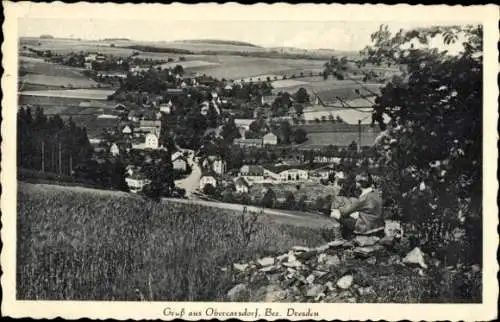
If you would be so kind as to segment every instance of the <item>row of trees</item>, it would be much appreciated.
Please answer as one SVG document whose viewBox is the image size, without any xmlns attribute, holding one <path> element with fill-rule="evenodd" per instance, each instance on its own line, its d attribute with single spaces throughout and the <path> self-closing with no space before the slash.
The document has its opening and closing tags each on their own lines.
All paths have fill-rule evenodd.
<svg viewBox="0 0 500 322">
<path fill-rule="evenodd" d="M 65 123 L 58 114 L 47 118 L 42 108 L 37 107 L 33 113 L 30 107 L 20 107 L 17 116 L 17 154 L 18 168 L 40 171 L 43 179 L 43 173 L 54 173 L 62 177 L 69 177 L 102 187 L 123 190 L 128 190 L 125 181 L 125 166 L 118 160 L 105 160 L 99 162 L 93 158 L 93 148 L 89 142 L 85 128 L 76 126 L 70 117 Z"/>
</svg>

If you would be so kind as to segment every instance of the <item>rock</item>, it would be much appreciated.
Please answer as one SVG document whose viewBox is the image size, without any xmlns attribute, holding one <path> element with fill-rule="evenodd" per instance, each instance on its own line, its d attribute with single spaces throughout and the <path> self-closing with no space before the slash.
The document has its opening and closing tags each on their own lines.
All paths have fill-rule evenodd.
<svg viewBox="0 0 500 322">
<path fill-rule="evenodd" d="M 278 273 L 276 274 L 272 274 L 268 276 L 268 280 L 273 283 L 278 282 L 282 279 L 282 275 Z"/>
<path fill-rule="evenodd" d="M 353 281 L 353 276 L 351 275 L 345 275 L 337 281 L 337 287 L 338 287 L 342 289 L 347 289 L 352 285 Z"/>
<path fill-rule="evenodd" d="M 328 281 L 328 282 L 324 284 L 325 288 L 329 290 L 330 291 L 334 291 L 335 289 L 335 287 L 331 281 Z"/>
<path fill-rule="evenodd" d="M 344 240 L 335 240 L 333 241 L 328 243 L 329 248 L 337 248 L 344 245 L 345 243 L 346 245 L 346 241 Z"/>
<path fill-rule="evenodd" d="M 374 295 L 373 294 L 375 293 L 372 287 L 370 286 L 368 287 L 361 287 L 357 290 L 360 296 Z"/>
<path fill-rule="evenodd" d="M 268 273 L 273 273 L 278 271 L 279 269 L 279 267 L 275 265 L 271 265 L 273 266 L 266 266 L 258 270 L 261 272 Z"/>
<path fill-rule="evenodd" d="M 426 263 L 425 262 L 425 253 L 424 253 L 417 247 L 416 246 L 413 250 L 406 255 L 402 262 L 405 264 L 416 265 L 418 265 L 423 268 L 427 268 L 428 267 Z"/>
<path fill-rule="evenodd" d="M 395 238 L 394 236 L 384 236 L 383 238 L 379 240 L 379 244 L 383 245 L 388 247 L 393 245 Z"/>
<path fill-rule="evenodd" d="M 385 222 L 385 226 L 384 230 L 385 236 L 388 236 L 396 238 L 402 238 L 403 236 L 403 230 L 400 222 L 398 221 L 390 220 L 386 220 Z"/>
<path fill-rule="evenodd" d="M 325 263 L 325 260 L 327 255 L 323 253 L 321 253 L 317 258 L 318 263 L 321 264 Z"/>
<path fill-rule="evenodd" d="M 242 264 L 234 263 L 233 265 L 234 269 L 235 269 L 239 271 L 244 271 L 250 266 L 247 264 Z"/>
<path fill-rule="evenodd" d="M 301 260 L 306 261 L 313 258 L 318 253 L 314 250 L 310 250 L 310 251 L 303 252 L 296 255 L 296 258 Z"/>
<path fill-rule="evenodd" d="M 371 246 L 376 244 L 380 239 L 379 237 L 373 236 L 368 236 L 358 235 L 360 236 L 356 236 L 354 240 L 355 244 L 362 247 L 367 246 Z"/>
<path fill-rule="evenodd" d="M 477 273 L 481 272 L 481 268 L 479 264 L 473 264 L 472 266 L 471 264 L 471 269 L 473 273 Z"/>
<path fill-rule="evenodd" d="M 229 290 L 227 294 L 227 298 L 231 301 L 240 301 L 245 300 L 249 293 L 248 290 L 247 285 L 243 283 L 242 283 L 235 286 Z"/>
<path fill-rule="evenodd" d="M 281 264 L 284 266 L 290 268 L 298 268 L 302 266 L 302 263 L 300 261 L 296 260 L 292 262 L 288 261 Z"/>
<path fill-rule="evenodd" d="M 325 286 L 323 285 L 318 284 L 314 284 L 310 286 L 307 291 L 306 294 L 307 297 L 316 297 L 320 294 L 325 290 Z"/>
<path fill-rule="evenodd" d="M 358 255 L 357 256 L 366 258 L 372 256 L 378 252 L 383 248 L 381 245 L 372 245 L 374 246 L 360 247 L 356 247 L 353 251 L 354 255 Z"/>
<path fill-rule="evenodd" d="M 390 265 L 397 265 L 401 264 L 401 260 L 400 256 L 396 255 L 394 255 L 390 256 L 387 260 L 387 264 Z"/>
<path fill-rule="evenodd" d="M 377 258 L 373 256 L 369 258 L 366 260 L 367 263 L 372 265 L 376 264 L 377 260 Z"/>
<path fill-rule="evenodd" d="M 265 294 L 264 301 L 267 302 L 278 302 L 284 300 L 288 295 L 287 291 L 283 290 L 279 290 L 275 291 L 272 291 Z"/>
<path fill-rule="evenodd" d="M 334 266 L 340 265 L 341 262 L 339 257 L 336 255 L 327 255 L 324 263 L 325 265 Z"/>
<path fill-rule="evenodd" d="M 289 254 L 283 254 L 281 255 L 276 257 L 276 259 L 279 263 L 280 262 L 287 260 L 289 256 Z"/>
<path fill-rule="evenodd" d="M 327 273 L 328 272 L 319 270 L 315 270 L 311 273 L 316 277 L 321 277 L 327 274 Z"/>
<path fill-rule="evenodd" d="M 331 247 L 327 244 L 324 245 L 320 246 L 319 246 L 314 249 L 319 253 L 322 253 L 329 249 Z"/>
<path fill-rule="evenodd" d="M 357 302 L 356 298 L 352 297 L 348 298 L 346 300 L 347 303 L 355 303 Z"/>
<path fill-rule="evenodd" d="M 306 252 L 311 251 L 311 249 L 307 247 L 301 246 L 293 246 L 292 249 L 293 251 L 298 252 Z"/>
<path fill-rule="evenodd" d="M 259 259 L 258 258 L 257 262 L 260 266 L 264 267 L 272 265 L 276 264 L 275 263 L 275 259 L 272 257 L 267 257 Z"/>
<path fill-rule="evenodd" d="M 223 272 L 227 272 L 228 270 L 228 268 L 227 267 L 223 267 L 219 269 Z"/>
<path fill-rule="evenodd" d="M 309 284 L 313 284 L 313 283 L 315 279 L 315 275 L 311 274 L 306 278 L 306 282 Z"/>
</svg>

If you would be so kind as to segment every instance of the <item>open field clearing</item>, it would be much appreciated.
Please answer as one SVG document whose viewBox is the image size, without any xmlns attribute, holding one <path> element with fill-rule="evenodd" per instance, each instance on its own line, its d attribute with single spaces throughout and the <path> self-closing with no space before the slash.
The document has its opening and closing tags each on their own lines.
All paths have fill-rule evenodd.
<svg viewBox="0 0 500 322">
<path fill-rule="evenodd" d="M 102 89 L 69 89 L 65 90 L 58 90 L 36 91 L 24 91 L 19 94 L 26 96 L 49 97 L 74 98 L 75 99 L 103 100 L 107 100 L 107 97 L 115 92 L 114 90 Z"/>
<path fill-rule="evenodd" d="M 308 140 L 304 143 L 299 146 L 302 147 L 310 147 L 308 148 L 324 147 L 330 145 L 349 145 L 353 141 L 358 141 L 358 133 L 354 132 L 349 132 L 345 133 L 309 133 L 307 136 Z M 369 132 L 367 133 L 362 133 L 361 140 L 361 146 L 372 146 L 378 133 L 372 132 L 374 133 Z"/>
<path fill-rule="evenodd" d="M 372 119 L 371 116 L 372 108 L 354 109 L 343 109 L 324 107 L 320 105 L 315 105 L 306 107 L 303 112 L 303 116 L 304 120 L 308 121 L 313 122 L 317 119 L 321 120 L 324 116 L 329 123 L 331 114 L 335 119 L 338 116 L 345 122 L 349 124 L 358 124 L 358 120 L 362 120 L 362 124 L 370 124 Z"/>
<path fill-rule="evenodd" d="M 36 74 L 28 74 L 19 78 L 20 83 L 35 84 L 51 86 L 56 86 L 70 88 L 93 88 L 97 87 L 98 83 L 93 80 L 89 78 L 81 77 L 72 77 L 56 76 L 52 76 Z"/>
<path fill-rule="evenodd" d="M 249 57 L 225 55 L 206 55 L 200 60 L 221 64 L 212 68 L 204 68 L 200 71 L 206 74 L 217 78 L 221 78 L 239 80 L 251 77 L 255 78 L 259 77 L 264 78 L 268 75 L 290 75 L 292 70 L 294 73 L 298 70 L 302 70 L 306 71 L 312 68 L 313 69 L 321 67 L 323 62 L 318 60 L 296 59 L 272 58 Z M 299 75 L 300 72 L 295 74 Z"/>
<path fill-rule="evenodd" d="M 289 79 L 285 79 L 287 80 L 281 80 L 273 81 L 272 84 L 273 88 L 276 89 L 288 88 L 293 87 L 297 87 L 297 86 L 301 87 L 305 85 L 309 85 L 309 83 L 304 81 Z"/>
<path fill-rule="evenodd" d="M 29 74 L 40 74 L 49 76 L 66 77 L 78 78 L 82 78 L 86 79 L 87 78 L 81 74 L 86 69 L 73 67 L 65 66 L 44 61 L 38 58 L 29 57 L 21 56 L 19 60 L 19 68 L 25 72 Z"/>
<path fill-rule="evenodd" d="M 18 219 L 17 286 L 19 299 L 68 300 L 138 300 L 136 289 L 150 300 L 221 300 L 232 285 L 232 277 L 229 272 L 220 271 L 220 267 L 239 261 L 282 252 L 296 245 L 316 246 L 324 242 L 317 230 L 281 225 L 269 225 L 257 220 L 257 231 L 246 244 L 239 224 L 241 217 L 227 211 L 197 206 L 172 203 L 155 203 L 122 193 L 97 191 L 92 189 L 61 187 L 20 183 L 18 193 Z"/>
<path fill-rule="evenodd" d="M 107 108 L 114 109 L 114 105 L 112 101 L 89 99 L 83 100 L 79 98 L 70 97 L 42 96 L 23 95 L 23 93 L 19 93 L 19 98 L 18 105 L 31 105 L 44 107 L 47 106 L 77 107 L 80 108 Z"/>
<path fill-rule="evenodd" d="M 184 69 L 197 68 L 202 67 L 206 67 L 219 66 L 219 64 L 217 63 L 200 60 L 187 60 L 189 61 L 176 62 L 172 62 L 159 65 L 164 69 L 169 68 L 173 68 L 177 65 L 181 65 Z"/>
<path fill-rule="evenodd" d="M 49 50 L 54 53 L 61 54 L 66 54 L 72 52 L 78 52 L 82 51 L 89 52 L 97 52 L 123 57 L 129 56 L 135 51 L 131 49 L 123 48 L 117 46 L 119 42 L 116 43 L 114 48 L 110 45 L 115 42 L 82 40 L 72 39 L 51 39 L 29 38 L 22 38 L 20 42 L 20 46 L 27 46 L 36 50 Z"/>
</svg>

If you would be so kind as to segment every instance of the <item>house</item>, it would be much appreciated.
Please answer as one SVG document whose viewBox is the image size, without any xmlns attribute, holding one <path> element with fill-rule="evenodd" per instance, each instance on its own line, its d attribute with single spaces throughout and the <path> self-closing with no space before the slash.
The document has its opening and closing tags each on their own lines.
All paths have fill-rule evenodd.
<svg viewBox="0 0 500 322">
<path fill-rule="evenodd" d="M 205 174 L 207 175 L 203 175 L 200 179 L 200 190 L 202 190 L 206 187 L 205 186 L 209 184 L 213 186 L 213 187 L 217 187 L 217 182 L 214 176 L 209 174 Z"/>
<path fill-rule="evenodd" d="M 250 184 L 242 177 L 238 177 L 235 181 L 235 188 L 238 193 L 248 193 Z"/>
<path fill-rule="evenodd" d="M 132 126 L 129 125 L 125 125 L 121 132 L 125 135 L 129 135 L 133 134 L 133 130 Z"/>
<path fill-rule="evenodd" d="M 263 145 L 263 140 L 261 139 L 254 139 L 238 138 L 240 139 L 235 139 L 233 143 L 241 147 L 262 147 Z"/>
<path fill-rule="evenodd" d="M 140 131 L 147 132 L 157 135 L 155 136 L 159 136 L 161 131 L 161 121 L 159 120 L 141 120 L 139 124 Z"/>
<path fill-rule="evenodd" d="M 290 169 L 279 172 L 280 180 L 284 182 L 291 181 L 300 181 L 307 180 L 309 176 L 308 175 L 308 171 L 300 169 Z"/>
<path fill-rule="evenodd" d="M 213 171 L 217 174 L 219 175 L 223 175 L 225 173 L 226 169 L 226 163 L 220 156 L 216 155 L 209 155 L 204 158 L 202 162 L 202 167 Z"/>
<path fill-rule="evenodd" d="M 262 141 L 263 139 L 263 144 L 264 146 L 269 145 L 277 145 L 278 141 L 278 138 L 274 133 L 270 132 L 263 136 Z"/>
<path fill-rule="evenodd" d="M 134 138 L 132 142 L 132 148 L 141 150 L 144 149 L 158 149 L 160 148 L 158 135 L 157 137 L 154 133 L 148 133 L 143 139 L 139 138 Z"/>
<path fill-rule="evenodd" d="M 146 148 L 154 149 L 158 149 L 159 147 L 159 140 L 158 136 L 153 133 L 148 133 L 145 138 L 145 144 Z"/>
<path fill-rule="evenodd" d="M 160 112 L 167 113 L 165 114 L 170 114 L 172 110 L 173 106 L 172 102 L 169 99 L 169 102 L 165 104 L 160 104 L 159 108 Z"/>
<path fill-rule="evenodd" d="M 123 142 L 114 142 L 109 149 L 109 153 L 111 153 L 111 155 L 116 157 L 124 152 L 126 152 L 130 151 L 130 145 Z"/>
<path fill-rule="evenodd" d="M 126 177 L 125 180 L 129 188 L 130 192 L 135 193 L 141 192 L 145 185 L 149 184 L 151 181 L 145 178 L 143 175 L 139 174 L 133 174 L 133 175 Z"/>
<path fill-rule="evenodd" d="M 239 175 L 247 180 L 252 181 L 263 181 L 264 179 L 264 169 L 262 166 L 256 165 L 245 165 L 241 167 Z"/>
<path fill-rule="evenodd" d="M 177 152 L 172 154 L 171 158 L 174 170 L 185 171 L 187 171 L 188 165 L 187 161 L 184 157 L 182 153 L 183 152 Z"/>
<path fill-rule="evenodd" d="M 185 159 L 181 157 L 182 158 L 178 158 L 172 161 L 174 171 L 175 170 L 181 171 L 183 172 L 187 171 L 188 167 L 188 164 L 186 160 Z"/>
</svg>

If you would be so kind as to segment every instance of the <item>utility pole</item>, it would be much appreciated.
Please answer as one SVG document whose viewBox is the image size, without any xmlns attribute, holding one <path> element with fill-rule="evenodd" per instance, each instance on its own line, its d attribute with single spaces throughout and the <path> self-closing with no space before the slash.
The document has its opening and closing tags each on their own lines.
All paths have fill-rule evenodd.
<svg viewBox="0 0 500 322">
<path fill-rule="evenodd" d="M 357 144 L 358 148 L 358 153 L 362 152 L 361 151 L 361 134 L 362 136 L 361 129 L 361 120 L 358 120 L 358 146 Z"/>
<path fill-rule="evenodd" d="M 59 174 L 62 174 L 62 157 L 61 144 L 59 141 L 58 145 L 59 151 Z"/>
<path fill-rule="evenodd" d="M 69 166 L 69 174 L 71 177 L 72 173 L 72 151 L 70 151 Z"/>
<path fill-rule="evenodd" d="M 41 168 L 42 172 L 45 172 L 45 166 L 44 153 L 45 155 L 44 150 L 44 141 L 42 141 L 41 148 Z"/>
</svg>

